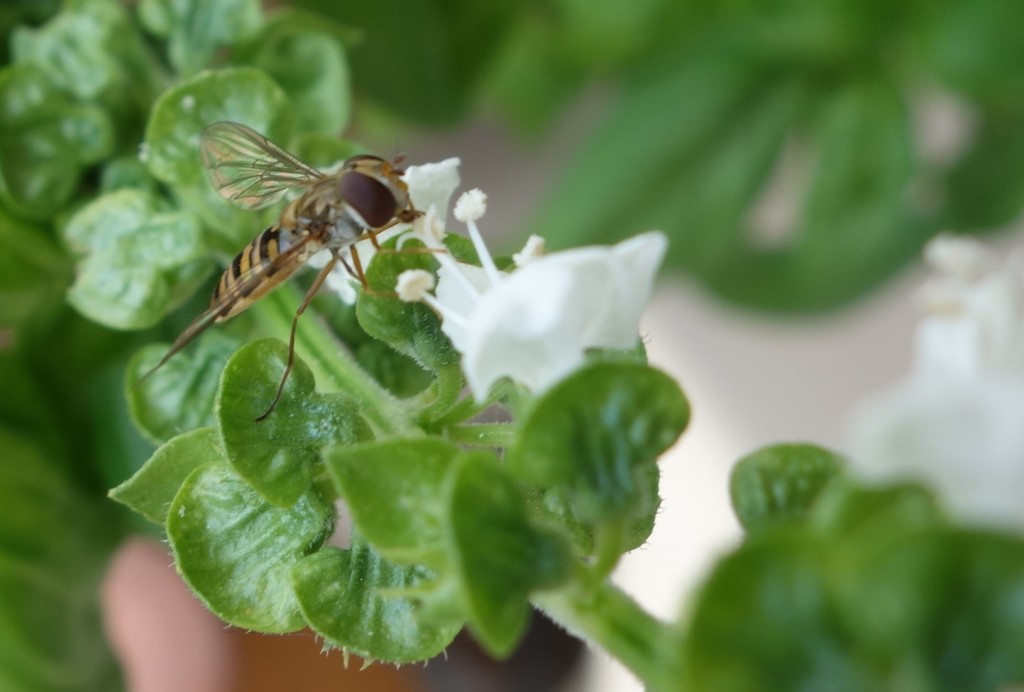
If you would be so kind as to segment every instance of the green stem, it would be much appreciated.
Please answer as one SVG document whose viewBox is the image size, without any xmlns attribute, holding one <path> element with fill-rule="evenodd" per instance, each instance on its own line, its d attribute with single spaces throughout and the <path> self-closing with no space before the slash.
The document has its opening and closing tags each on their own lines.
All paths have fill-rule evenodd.
<svg viewBox="0 0 1024 692">
<path fill-rule="evenodd" d="M 343 391 L 358 402 L 360 413 L 380 436 L 419 436 L 423 432 L 410 422 L 408 413 L 399 401 L 361 368 L 350 353 L 310 310 L 299 319 L 296 334 L 296 351 L 313 373 L 319 388 L 326 391 Z M 295 312 L 302 298 L 292 286 L 285 286 L 260 301 L 253 309 L 272 333 L 287 343 Z"/>
<path fill-rule="evenodd" d="M 602 648 L 621 662 L 642 681 L 648 691 L 659 692 L 680 689 L 683 683 L 680 662 L 678 636 L 674 628 L 654 617 L 607 579 L 591 588 L 583 588 L 587 574 L 582 579 L 566 588 L 538 594 L 533 599 L 534 604 L 577 636 Z"/>
</svg>

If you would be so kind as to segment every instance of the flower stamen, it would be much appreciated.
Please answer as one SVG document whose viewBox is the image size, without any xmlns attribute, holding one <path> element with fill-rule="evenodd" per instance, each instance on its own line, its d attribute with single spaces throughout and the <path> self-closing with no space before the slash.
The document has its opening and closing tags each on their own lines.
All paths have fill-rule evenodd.
<svg viewBox="0 0 1024 692">
<path fill-rule="evenodd" d="M 475 222 L 486 213 L 486 196 L 484 192 L 477 188 L 467 192 L 460 196 L 456 203 L 453 213 L 456 219 L 466 224 L 475 249 L 488 278 L 493 286 L 498 284 L 502 278 L 501 272 L 497 268 Z"/>
<path fill-rule="evenodd" d="M 545 249 L 545 239 L 537 235 L 531 235 L 520 252 L 513 254 L 512 259 L 516 266 L 522 268 L 534 260 L 544 255 Z"/>
<path fill-rule="evenodd" d="M 399 299 L 404 302 L 417 302 L 422 301 L 424 296 L 435 287 L 435 281 L 433 276 L 430 272 L 420 269 L 405 270 L 397 277 L 395 289 Z"/>
<path fill-rule="evenodd" d="M 447 308 L 439 302 L 434 295 L 429 292 L 435 285 L 434 275 L 423 269 L 411 269 L 403 272 L 396 279 L 395 290 L 400 300 L 408 303 L 421 302 L 427 305 L 440 315 L 443 320 L 452 322 L 462 327 L 466 327 L 466 321 L 463 316 Z"/>
</svg>

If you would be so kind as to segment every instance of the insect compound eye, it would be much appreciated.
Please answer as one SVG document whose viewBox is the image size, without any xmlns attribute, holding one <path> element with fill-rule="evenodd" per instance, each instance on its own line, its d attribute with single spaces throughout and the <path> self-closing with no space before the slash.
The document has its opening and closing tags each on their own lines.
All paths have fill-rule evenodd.
<svg viewBox="0 0 1024 692">
<path fill-rule="evenodd" d="M 373 177 L 354 171 L 350 171 L 342 175 L 339 182 L 340 192 L 343 199 L 356 210 L 373 229 L 387 224 L 395 215 L 397 211 L 397 203 L 394 195 L 388 187 Z"/>
</svg>

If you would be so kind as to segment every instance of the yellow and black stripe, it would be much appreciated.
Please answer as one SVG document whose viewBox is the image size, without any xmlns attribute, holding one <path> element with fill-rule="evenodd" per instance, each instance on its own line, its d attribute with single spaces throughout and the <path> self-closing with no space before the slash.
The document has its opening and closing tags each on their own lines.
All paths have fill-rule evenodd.
<svg viewBox="0 0 1024 692">
<path fill-rule="evenodd" d="M 297 270 L 318 248 L 311 247 L 312 236 L 304 235 L 285 243 L 282 249 L 281 227 L 275 225 L 265 230 L 240 252 L 224 272 L 213 293 L 210 310 L 216 313 L 215 321 L 221 321 L 241 312 L 254 302 L 271 291 Z"/>
<path fill-rule="evenodd" d="M 213 294 L 211 303 L 216 303 L 223 296 L 237 290 L 235 297 L 247 298 L 259 284 L 247 286 L 245 280 L 253 276 L 253 272 L 263 269 L 262 277 L 272 276 L 275 270 L 274 263 L 280 255 L 280 228 L 275 225 L 266 229 L 236 255 L 231 264 L 224 272 Z"/>
</svg>

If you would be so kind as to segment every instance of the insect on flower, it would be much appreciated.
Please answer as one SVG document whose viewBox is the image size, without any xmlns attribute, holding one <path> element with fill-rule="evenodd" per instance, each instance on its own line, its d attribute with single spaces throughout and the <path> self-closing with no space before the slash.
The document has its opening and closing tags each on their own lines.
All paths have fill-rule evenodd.
<svg viewBox="0 0 1024 692">
<path fill-rule="evenodd" d="M 297 321 L 334 267 L 340 262 L 366 288 L 367 282 L 354 243 L 367 238 L 377 246 L 376 234 L 401 222 L 411 222 L 419 213 L 412 205 L 402 171 L 386 160 L 368 154 L 348 158 L 334 174 L 315 170 L 252 129 L 234 122 L 218 122 L 207 127 L 202 136 L 201 154 L 211 182 L 221 196 L 245 209 L 256 210 L 276 203 L 290 190 L 302 193 L 286 206 L 277 220 L 237 254 L 213 292 L 210 306 L 181 333 L 161 360 L 142 379 L 149 376 L 209 326 L 235 316 L 277 287 L 320 251 L 329 249 L 331 256 L 309 288 L 292 320 L 287 364 L 272 403 L 257 420 L 265 419 L 277 404 L 294 363 L 294 350 Z M 353 264 L 348 263 L 342 253 L 347 249 Z"/>
</svg>

